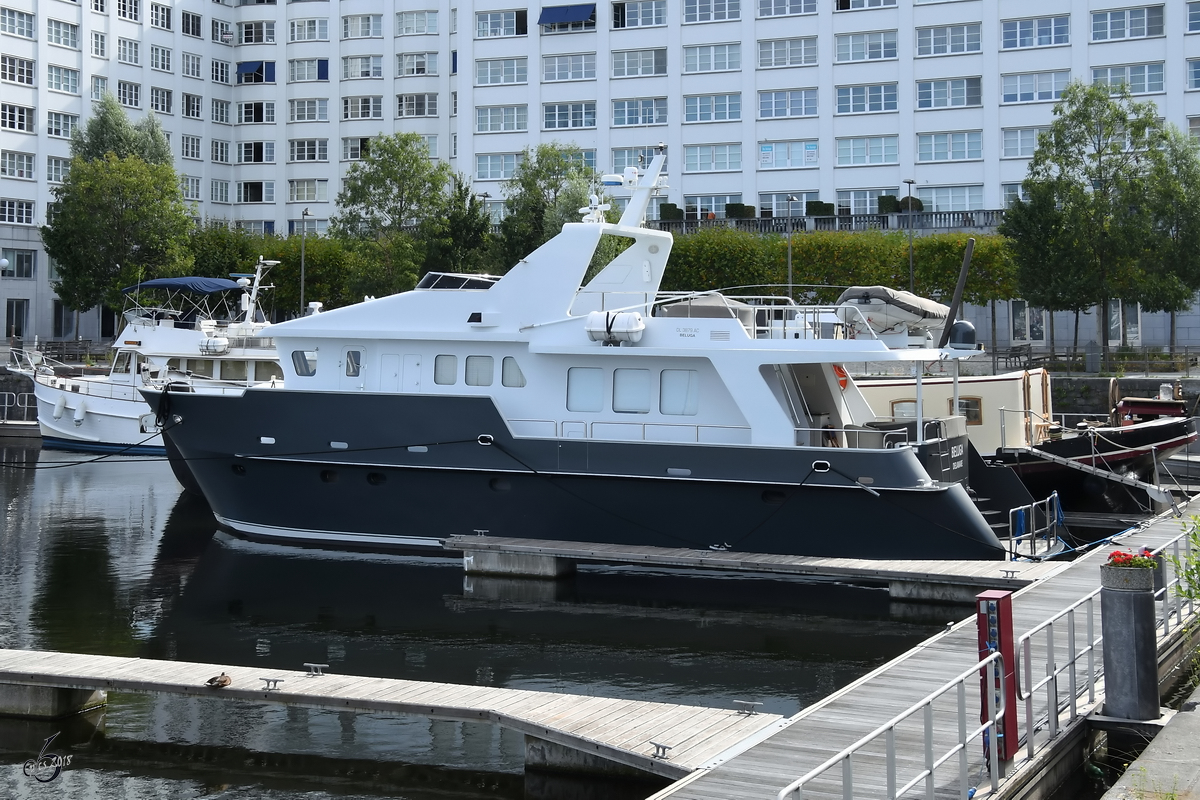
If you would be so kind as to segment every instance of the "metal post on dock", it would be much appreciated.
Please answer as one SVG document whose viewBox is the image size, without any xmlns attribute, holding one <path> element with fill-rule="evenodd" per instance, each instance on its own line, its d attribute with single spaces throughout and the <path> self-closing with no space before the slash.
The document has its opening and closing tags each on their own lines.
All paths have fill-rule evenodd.
<svg viewBox="0 0 1200 800">
<path fill-rule="evenodd" d="M 923 363 L 919 361 L 914 363 L 916 416 L 917 421 L 916 430 L 916 444 L 920 445 L 924 443 L 923 427 L 923 383 L 922 377 L 923 367 Z"/>
</svg>

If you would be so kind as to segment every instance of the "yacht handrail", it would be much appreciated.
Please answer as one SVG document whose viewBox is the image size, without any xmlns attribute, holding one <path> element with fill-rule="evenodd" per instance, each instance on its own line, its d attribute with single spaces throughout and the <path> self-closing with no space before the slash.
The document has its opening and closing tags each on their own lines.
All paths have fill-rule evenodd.
<svg viewBox="0 0 1200 800">
<path fill-rule="evenodd" d="M 13 348 L 10 351 L 10 362 L 14 364 L 17 369 L 28 371 L 33 375 L 40 374 L 54 374 L 56 367 L 70 370 L 77 370 L 78 368 L 53 359 L 36 350 Z"/>
</svg>

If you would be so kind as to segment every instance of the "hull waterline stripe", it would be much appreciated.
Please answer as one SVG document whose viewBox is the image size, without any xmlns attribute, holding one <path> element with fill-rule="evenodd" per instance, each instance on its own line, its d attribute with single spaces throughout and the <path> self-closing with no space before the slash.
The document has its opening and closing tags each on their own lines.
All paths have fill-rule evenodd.
<svg viewBox="0 0 1200 800">
<path fill-rule="evenodd" d="M 214 516 L 221 525 L 244 533 L 264 537 L 321 542 L 341 542 L 354 544 L 403 545 L 442 549 L 444 540 L 440 538 L 408 536 L 397 534 L 350 533 L 311 529 L 298 529 L 264 525 L 233 520 L 214 513 Z"/>
</svg>

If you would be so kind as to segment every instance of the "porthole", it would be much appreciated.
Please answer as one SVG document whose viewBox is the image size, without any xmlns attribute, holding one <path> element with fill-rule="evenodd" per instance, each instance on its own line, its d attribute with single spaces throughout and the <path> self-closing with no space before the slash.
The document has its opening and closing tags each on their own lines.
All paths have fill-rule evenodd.
<svg viewBox="0 0 1200 800">
<path fill-rule="evenodd" d="M 239 463 L 235 463 L 231 465 L 231 471 L 236 475 L 242 476 L 246 474 L 246 469 L 244 465 Z"/>
<path fill-rule="evenodd" d="M 506 492 L 511 490 L 511 483 L 509 480 L 500 478 L 492 478 L 489 482 L 489 486 L 493 491 L 500 492 Z"/>
<path fill-rule="evenodd" d="M 338 473 L 334 470 L 322 470 L 320 473 L 320 478 L 322 482 L 329 483 L 335 483 L 338 479 Z"/>
<path fill-rule="evenodd" d="M 764 503 L 775 505 L 781 505 L 786 501 L 787 497 L 785 493 L 775 490 L 766 490 L 762 492 L 761 498 Z"/>
<path fill-rule="evenodd" d="M 381 485 L 387 482 L 386 475 L 376 472 L 369 472 L 366 479 L 370 485 Z"/>
</svg>

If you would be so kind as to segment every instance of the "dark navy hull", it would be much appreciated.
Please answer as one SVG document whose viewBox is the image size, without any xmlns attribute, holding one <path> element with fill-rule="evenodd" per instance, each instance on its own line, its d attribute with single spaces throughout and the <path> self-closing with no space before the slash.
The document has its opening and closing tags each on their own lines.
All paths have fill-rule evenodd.
<svg viewBox="0 0 1200 800">
<path fill-rule="evenodd" d="M 483 531 L 495 536 L 694 548 L 725 547 L 738 551 L 866 558 L 1000 559 L 1003 549 L 961 485 L 931 486 L 912 451 L 728 446 L 512 438 L 491 401 L 484 398 L 249 390 L 242 397 L 146 393 L 152 407 L 159 407 L 169 450 L 181 457 L 220 520 L 249 537 L 360 547 L 437 547 L 445 536 Z"/>
<path fill-rule="evenodd" d="M 138 445 L 84 441 L 74 440 L 42 435 L 42 444 L 44 448 L 78 452 L 125 455 L 134 456 L 154 456 L 161 457 L 167 454 L 165 448 L 160 446 Z"/>
</svg>

